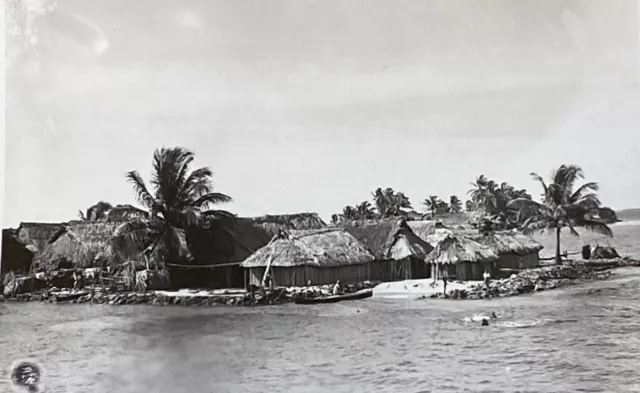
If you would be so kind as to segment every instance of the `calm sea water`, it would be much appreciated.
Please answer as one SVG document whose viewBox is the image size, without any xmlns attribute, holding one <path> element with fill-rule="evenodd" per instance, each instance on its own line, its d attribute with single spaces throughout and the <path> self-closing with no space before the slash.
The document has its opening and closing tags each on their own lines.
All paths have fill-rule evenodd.
<svg viewBox="0 0 640 393">
<path fill-rule="evenodd" d="M 44 366 L 46 392 L 334 392 L 640 392 L 640 268 L 616 269 L 613 279 L 527 296 L 479 301 L 376 299 L 321 306 L 286 305 L 263 308 L 201 308 L 24 304 L 0 303 L 0 392 L 9 391 L 9 369 L 12 362 L 29 357 Z M 628 252 L 639 239 L 627 226 L 616 227 L 617 245 Z M 495 311 L 500 318 L 488 328 L 463 319 Z"/>
<path fill-rule="evenodd" d="M 376 298 L 355 302 L 317 306 L 286 305 L 266 308 L 192 308 L 132 306 L 49 305 L 37 303 L 0 305 L 0 347 L 3 385 L 0 391 L 8 391 L 8 370 L 12 361 L 27 358 L 36 359 L 46 370 L 44 381 L 48 392 L 329 392 L 579 392 L 619 392 L 640 391 L 640 374 L 637 369 L 640 356 L 640 269 L 625 268 L 616 271 L 614 279 L 529 296 L 485 301 L 393 300 Z M 497 322 L 487 328 L 462 319 L 493 311 L 499 315 Z"/>
</svg>

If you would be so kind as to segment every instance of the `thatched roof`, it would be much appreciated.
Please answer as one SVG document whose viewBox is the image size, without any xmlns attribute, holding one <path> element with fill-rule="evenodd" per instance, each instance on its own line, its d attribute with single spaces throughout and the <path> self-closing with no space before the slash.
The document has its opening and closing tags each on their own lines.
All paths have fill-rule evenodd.
<svg viewBox="0 0 640 393">
<path fill-rule="evenodd" d="M 49 270 L 54 270 L 61 266 L 68 267 L 90 267 L 94 265 L 96 258 L 100 254 L 104 255 L 108 253 L 108 240 L 112 236 L 118 225 L 117 223 L 94 222 L 72 222 L 67 225 L 62 226 L 62 230 L 58 231 L 47 245 L 37 253 L 34 258 L 34 267 L 36 271 Z"/>
<path fill-rule="evenodd" d="M 367 248 L 345 230 L 337 228 L 326 228 L 317 230 L 282 231 L 266 246 L 259 250 L 242 263 L 244 268 L 266 267 L 271 259 L 272 267 L 291 267 L 305 265 L 316 267 L 330 267 L 361 264 L 371 262 L 375 258 Z"/>
<path fill-rule="evenodd" d="M 482 234 L 478 234 L 472 237 L 472 239 L 491 248 L 495 252 L 499 254 L 506 254 L 513 253 L 523 255 L 539 252 L 543 247 L 543 246 L 528 236 L 517 232 L 507 231 L 498 231 Z"/>
<path fill-rule="evenodd" d="M 39 223 L 25 222 L 20 224 L 16 231 L 17 239 L 22 243 L 28 246 L 32 246 L 35 251 L 39 251 L 46 247 L 51 239 L 60 229 L 64 225 L 61 223 Z"/>
<path fill-rule="evenodd" d="M 319 229 L 326 228 L 327 224 L 321 219 L 317 213 L 296 213 L 298 214 L 275 215 L 267 215 L 259 217 L 243 218 L 249 220 L 255 224 L 260 226 L 269 233 L 271 237 L 275 236 L 279 230 L 296 230 Z"/>
<path fill-rule="evenodd" d="M 31 267 L 33 256 L 33 252 L 16 238 L 16 234 L 14 230 L 2 229 L 2 251 L 0 264 L 1 266 L 0 276 L 9 271 L 28 273 Z"/>
<path fill-rule="evenodd" d="M 411 255 L 421 258 L 424 258 L 434 248 L 415 234 L 404 219 L 400 218 L 389 218 L 391 219 L 375 220 L 349 221 L 342 224 L 342 227 L 368 248 L 378 260 L 395 259 L 401 259 Z"/>
<path fill-rule="evenodd" d="M 407 223 L 414 233 L 433 247 L 446 237 L 448 235 L 452 234 L 464 236 L 474 236 L 478 234 L 478 231 L 467 225 L 447 225 L 437 220 L 419 220 L 417 221 L 410 221 Z"/>
<path fill-rule="evenodd" d="M 444 264 L 453 264 L 463 262 L 474 262 L 479 263 L 492 262 L 498 260 L 498 255 L 488 247 L 472 240 L 464 236 L 448 235 L 437 244 L 435 248 L 425 259 L 427 263 Z"/>
</svg>

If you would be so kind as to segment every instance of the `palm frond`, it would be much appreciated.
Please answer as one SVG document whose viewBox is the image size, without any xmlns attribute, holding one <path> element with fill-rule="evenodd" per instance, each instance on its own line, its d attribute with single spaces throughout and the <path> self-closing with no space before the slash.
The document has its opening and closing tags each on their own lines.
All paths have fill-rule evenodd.
<svg viewBox="0 0 640 393">
<path fill-rule="evenodd" d="M 149 209 L 152 209 L 154 205 L 154 198 L 148 190 L 145 184 L 143 179 L 137 171 L 131 171 L 126 174 L 127 180 L 133 185 L 134 191 L 136 195 L 136 199 L 144 206 Z"/>
<path fill-rule="evenodd" d="M 189 199 L 193 200 L 212 191 L 211 178 L 213 174 L 210 168 L 205 167 L 193 170 L 181 186 L 180 194 L 182 199 Z"/>
<path fill-rule="evenodd" d="M 584 226 L 587 229 L 595 233 L 601 234 L 606 236 L 613 237 L 613 234 L 609 226 L 604 223 L 603 222 L 589 219 L 580 220 L 580 224 Z"/>
<path fill-rule="evenodd" d="M 170 227 L 172 228 L 168 228 L 163 237 L 163 245 L 167 248 L 168 254 L 170 258 L 169 262 L 177 262 L 184 261 L 189 259 L 190 254 L 186 238 L 186 234 L 184 230 L 179 230 L 176 228 Z M 172 259 L 178 259 L 176 260 L 170 260 Z"/>
<path fill-rule="evenodd" d="M 84 221 L 88 220 L 87 219 L 85 215 L 82 211 L 83 210 L 79 210 L 78 212 L 78 216 L 80 220 Z"/>
<path fill-rule="evenodd" d="M 585 177 L 584 176 L 582 170 L 579 166 L 573 165 L 561 165 L 558 169 L 554 171 L 552 179 L 554 184 L 558 187 L 555 191 L 553 200 L 558 204 L 570 203 L 568 201 L 573 191 L 572 191 L 576 181 Z"/>
<path fill-rule="evenodd" d="M 179 166 L 180 166 L 177 179 L 176 180 L 177 186 L 180 192 L 185 183 L 188 178 L 189 168 L 192 163 L 194 159 L 194 153 L 189 151 L 185 151 L 183 156 L 181 158 Z"/>
<path fill-rule="evenodd" d="M 580 236 L 578 232 L 577 232 L 573 226 L 570 221 L 567 221 L 566 223 L 568 228 L 570 232 L 573 236 L 578 237 Z"/>
<path fill-rule="evenodd" d="M 208 208 L 209 205 L 214 204 L 227 203 L 232 201 L 232 198 L 224 194 L 220 193 L 209 193 L 200 197 L 194 201 L 190 206 L 197 209 Z"/>
<path fill-rule="evenodd" d="M 581 198 L 574 202 L 571 206 L 575 206 L 587 212 L 595 211 L 601 206 L 601 202 L 599 198 L 596 194 L 584 194 Z"/>
<path fill-rule="evenodd" d="M 138 255 L 142 252 L 156 239 L 160 236 L 160 234 L 147 228 L 141 228 L 133 230 L 127 231 L 112 236 L 108 241 L 108 247 L 111 253 L 124 260 L 125 260 Z"/>
<path fill-rule="evenodd" d="M 156 186 L 156 198 L 164 200 L 168 205 L 173 206 L 179 203 L 179 196 L 181 188 L 182 172 L 184 170 L 188 171 L 188 165 L 193 158 L 193 152 L 181 147 L 176 147 L 172 148 L 164 148 L 154 151 L 152 184 Z"/>
<path fill-rule="evenodd" d="M 585 193 L 590 192 L 598 192 L 599 190 L 599 186 L 597 182 L 590 182 L 584 184 L 580 187 L 571 195 L 570 200 L 573 201 L 580 199 Z"/>
<path fill-rule="evenodd" d="M 534 180 L 538 181 L 542 186 L 544 190 L 544 192 L 545 196 L 548 192 L 548 188 L 544 180 L 541 176 L 534 172 L 532 172 L 531 171 L 530 176 L 532 176 Z"/>
</svg>

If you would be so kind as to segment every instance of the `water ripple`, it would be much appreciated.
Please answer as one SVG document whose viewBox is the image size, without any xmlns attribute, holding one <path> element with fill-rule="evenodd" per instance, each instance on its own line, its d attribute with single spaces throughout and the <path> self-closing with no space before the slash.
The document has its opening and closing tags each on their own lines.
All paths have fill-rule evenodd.
<svg viewBox="0 0 640 393">
<path fill-rule="evenodd" d="M 282 391 L 335 393 L 368 391 L 385 392 L 593 392 L 630 391 L 640 385 L 636 359 L 640 358 L 640 276 L 628 270 L 619 281 L 591 283 L 541 295 L 484 302 L 438 302 L 377 299 L 359 303 L 357 308 L 342 304 L 317 307 L 286 306 L 270 308 L 164 308 L 140 306 L 100 307 L 80 305 L 69 307 L 35 304 L 5 304 L 0 308 L 3 334 L 0 338 L 4 377 L 11 361 L 30 356 L 39 360 L 46 370 L 46 386 L 52 391 L 78 392 L 91 391 L 139 392 L 144 391 L 174 392 L 193 391 L 244 392 Z M 471 320 L 473 315 L 485 315 L 494 310 L 501 317 L 486 328 Z"/>
</svg>

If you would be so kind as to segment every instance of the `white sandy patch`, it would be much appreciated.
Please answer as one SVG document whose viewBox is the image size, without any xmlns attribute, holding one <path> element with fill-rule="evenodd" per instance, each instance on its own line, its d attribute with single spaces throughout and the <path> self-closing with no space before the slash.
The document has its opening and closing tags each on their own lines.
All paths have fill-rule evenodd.
<svg viewBox="0 0 640 393">
<path fill-rule="evenodd" d="M 444 286 L 442 280 L 437 280 L 434 284 L 433 279 L 429 278 L 430 279 L 409 280 L 385 283 L 380 284 L 373 289 L 373 297 L 398 298 L 418 298 L 424 296 L 428 297 L 434 294 L 443 292 Z M 464 289 L 467 290 L 472 287 L 482 283 L 482 281 L 477 281 L 457 282 L 447 282 L 447 294 L 456 289 L 460 290 Z"/>
</svg>

